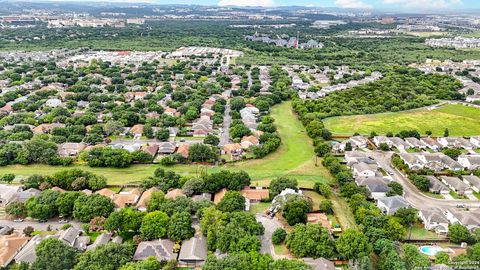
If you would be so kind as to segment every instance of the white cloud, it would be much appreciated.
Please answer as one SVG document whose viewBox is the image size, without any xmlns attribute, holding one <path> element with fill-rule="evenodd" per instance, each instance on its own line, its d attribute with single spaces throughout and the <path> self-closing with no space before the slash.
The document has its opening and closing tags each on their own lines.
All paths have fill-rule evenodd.
<svg viewBox="0 0 480 270">
<path fill-rule="evenodd" d="M 356 8 L 361 9 L 372 8 L 372 6 L 364 2 L 362 1 L 364 0 L 336 0 L 335 3 L 338 6 L 344 8 Z"/>
<path fill-rule="evenodd" d="M 274 0 L 220 0 L 218 4 L 220 6 L 243 6 L 241 7 L 250 6 L 254 6 L 271 7 L 275 6 L 275 4 Z"/>
<path fill-rule="evenodd" d="M 441 8 L 445 8 L 450 7 L 454 5 L 457 5 L 462 4 L 462 0 L 383 0 L 384 3 L 389 4 L 398 4 L 403 5 L 410 8 L 420 8 L 424 9 Z"/>
</svg>

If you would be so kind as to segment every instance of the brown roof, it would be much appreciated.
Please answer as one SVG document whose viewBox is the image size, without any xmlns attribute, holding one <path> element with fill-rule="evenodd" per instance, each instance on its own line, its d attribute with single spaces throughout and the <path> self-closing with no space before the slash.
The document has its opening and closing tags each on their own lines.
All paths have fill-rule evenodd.
<svg viewBox="0 0 480 270">
<path fill-rule="evenodd" d="M 174 199 L 178 197 L 184 197 L 186 196 L 183 190 L 181 189 L 175 189 L 168 191 L 166 195 L 165 194 L 165 198 L 170 199 Z"/>
<path fill-rule="evenodd" d="M 143 134 L 143 127 L 145 127 L 141 124 L 137 124 L 133 126 L 129 131 L 129 133 L 134 134 L 141 134 L 139 135 Z"/>
<path fill-rule="evenodd" d="M 100 194 L 101 195 L 109 198 L 113 198 L 113 197 L 116 193 L 113 191 L 107 188 L 103 188 L 103 189 L 96 191 L 96 194 Z"/>
<path fill-rule="evenodd" d="M 242 150 L 242 146 L 238 143 L 235 143 L 231 144 L 226 144 L 224 145 L 224 149 L 225 153 L 230 153 L 234 151 Z"/>
<path fill-rule="evenodd" d="M 136 207 L 139 209 L 141 208 L 145 208 L 147 207 L 147 203 L 150 199 L 152 195 L 153 192 L 155 192 L 159 191 L 159 189 L 155 187 L 152 187 L 144 192 L 137 203 Z"/>
<path fill-rule="evenodd" d="M 246 187 L 239 192 L 246 198 L 250 200 L 256 201 L 260 201 L 264 199 L 268 199 L 269 197 L 269 193 L 267 189 L 251 189 L 250 187 Z"/>
<path fill-rule="evenodd" d="M 154 144 L 155 145 L 146 145 L 141 148 L 141 150 L 151 155 L 151 156 L 155 156 L 158 150 L 159 146 Z"/>
<path fill-rule="evenodd" d="M 217 204 L 218 204 L 225 195 L 225 194 L 227 191 L 226 187 L 225 189 L 224 187 L 223 189 L 217 192 L 214 196 L 214 203 Z"/>
<path fill-rule="evenodd" d="M 179 146 L 177 150 L 177 153 L 184 157 L 184 158 L 188 158 L 189 153 L 188 149 L 189 151 L 189 145 L 187 144 L 183 144 L 179 145 Z"/>
<path fill-rule="evenodd" d="M 10 234 L 12 235 L 0 236 L 0 267 L 6 267 L 13 259 L 13 258 L 23 246 L 27 243 L 30 238 L 29 237 L 25 237 L 19 236 L 16 234 Z"/>
<path fill-rule="evenodd" d="M 137 202 L 141 194 L 140 190 L 136 188 L 135 188 L 128 192 L 123 192 L 114 195 L 113 200 L 114 203 L 117 208 L 123 208 L 127 206 L 128 205 L 135 205 Z"/>
<path fill-rule="evenodd" d="M 55 186 L 51 188 L 51 190 L 56 191 L 61 193 L 65 192 L 65 190 L 59 187 Z"/>
<path fill-rule="evenodd" d="M 40 134 L 48 132 L 54 128 L 57 127 L 65 127 L 65 125 L 64 124 L 56 123 L 49 124 L 43 123 L 45 124 L 40 124 L 40 125 L 32 129 L 32 132 L 35 134 Z"/>
<path fill-rule="evenodd" d="M 241 142 L 247 141 L 253 144 L 254 145 L 260 144 L 259 143 L 259 141 L 255 136 L 251 135 L 249 136 L 247 136 L 243 137 L 241 141 L 243 141 Z"/>
</svg>

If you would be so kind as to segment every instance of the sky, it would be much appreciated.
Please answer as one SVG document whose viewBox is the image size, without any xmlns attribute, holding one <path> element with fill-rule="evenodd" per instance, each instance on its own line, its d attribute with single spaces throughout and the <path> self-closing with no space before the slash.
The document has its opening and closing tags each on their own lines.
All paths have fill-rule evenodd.
<svg viewBox="0 0 480 270">
<path fill-rule="evenodd" d="M 287 6 L 294 6 L 331 7 L 381 10 L 402 11 L 438 10 L 440 9 L 452 11 L 457 10 L 469 10 L 480 9 L 480 0 L 142 0 L 127 1 L 129 2 L 152 2 L 158 4 L 188 4 L 229 6 L 227 5 L 242 6 L 262 6 L 266 7 Z M 113 0 L 102 0 L 105 1 L 115 1 Z"/>
</svg>

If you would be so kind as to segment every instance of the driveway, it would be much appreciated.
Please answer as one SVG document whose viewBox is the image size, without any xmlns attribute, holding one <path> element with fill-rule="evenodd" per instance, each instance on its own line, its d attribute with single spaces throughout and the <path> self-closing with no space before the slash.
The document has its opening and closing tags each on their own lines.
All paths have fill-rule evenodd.
<svg viewBox="0 0 480 270">
<path fill-rule="evenodd" d="M 465 200 L 440 199 L 427 196 L 420 192 L 410 181 L 405 175 L 398 170 L 392 166 L 390 161 L 393 154 L 393 152 L 386 152 L 374 151 L 369 154 L 376 160 L 380 167 L 386 170 L 386 171 L 391 170 L 393 173 L 392 178 L 403 186 L 404 192 L 404 197 L 414 208 L 427 210 L 434 208 L 440 208 L 444 210 L 450 208 L 455 208 L 458 204 L 462 204 L 469 208 L 480 208 L 480 202 L 477 201 Z"/>
<path fill-rule="evenodd" d="M 283 227 L 281 223 L 275 218 L 271 218 L 265 215 L 260 214 L 256 214 L 256 218 L 257 222 L 261 222 L 265 229 L 264 234 L 260 237 L 261 243 L 261 251 L 259 251 L 263 254 L 270 254 L 273 258 L 277 257 L 275 253 L 274 248 L 272 241 L 272 235 L 274 231 L 278 228 L 282 228 Z"/>
</svg>

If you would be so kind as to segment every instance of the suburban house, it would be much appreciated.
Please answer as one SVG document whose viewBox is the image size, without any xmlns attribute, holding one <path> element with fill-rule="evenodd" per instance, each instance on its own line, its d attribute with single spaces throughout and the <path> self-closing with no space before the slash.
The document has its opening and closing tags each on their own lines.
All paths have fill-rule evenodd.
<svg viewBox="0 0 480 270">
<path fill-rule="evenodd" d="M 36 254 L 36 248 L 40 243 L 42 240 L 46 239 L 46 237 L 41 235 L 36 235 L 15 255 L 14 259 L 17 264 L 24 262 L 30 265 L 35 261 L 37 257 Z"/>
<path fill-rule="evenodd" d="M 57 149 L 58 154 L 62 157 L 74 157 L 79 155 L 81 151 L 83 151 L 86 147 L 87 145 L 84 143 L 76 143 L 66 142 L 68 143 L 63 143 L 58 146 L 58 151 Z"/>
<path fill-rule="evenodd" d="M 206 237 L 200 234 L 182 242 L 182 245 L 180 250 L 178 259 L 178 263 L 180 267 L 186 267 L 193 268 L 198 267 L 203 265 L 206 259 L 208 254 L 207 243 Z"/>
<path fill-rule="evenodd" d="M 214 204 L 218 204 L 225 195 L 225 193 L 228 191 L 226 190 L 228 189 L 224 188 L 222 189 L 216 193 L 215 192 L 214 199 Z"/>
<path fill-rule="evenodd" d="M 457 171 L 463 169 L 462 165 L 448 156 L 442 153 L 428 153 L 422 152 L 424 153 L 401 153 L 400 157 L 408 167 L 412 170 L 417 170 L 425 168 L 431 169 L 435 171 L 441 171 L 445 169 L 449 169 Z"/>
<path fill-rule="evenodd" d="M 257 203 L 267 199 L 269 198 L 269 193 L 268 189 L 256 188 L 244 187 L 240 192 L 246 199 L 253 203 Z"/>
<path fill-rule="evenodd" d="M 436 177 L 431 175 L 426 175 L 428 176 L 424 176 L 429 180 L 430 183 L 429 192 L 436 194 L 447 195 L 449 194 L 450 190 L 446 185 L 437 178 Z"/>
<path fill-rule="evenodd" d="M 403 151 L 408 148 L 410 148 L 408 144 L 401 138 L 397 137 L 387 137 L 387 141 L 391 142 L 390 143 L 389 146 L 392 147 L 392 146 L 396 148 L 401 151 Z"/>
<path fill-rule="evenodd" d="M 229 144 L 225 144 L 223 147 L 222 154 L 227 154 L 231 155 L 232 159 L 234 159 L 234 157 L 238 157 L 242 155 L 243 151 L 242 145 L 238 143 L 233 143 Z"/>
<path fill-rule="evenodd" d="M 112 238 L 112 234 L 110 233 L 102 233 L 95 239 L 94 243 L 88 246 L 87 249 L 88 250 L 93 250 L 99 246 L 101 245 L 105 245 L 105 244 L 109 243 Z"/>
<path fill-rule="evenodd" d="M 358 177 L 354 179 L 356 180 L 355 181 L 358 186 L 363 186 L 367 189 L 370 200 L 371 199 L 377 200 L 386 196 L 386 194 L 390 189 L 386 180 L 383 179 L 383 177 Z"/>
<path fill-rule="evenodd" d="M 21 186 L 17 186 L 11 185 L 0 184 L 0 206 L 5 206 L 9 203 L 15 200 L 17 193 L 21 191 Z"/>
<path fill-rule="evenodd" d="M 438 234 L 444 234 L 448 233 L 448 228 L 449 222 L 448 220 L 442 212 L 442 211 L 437 209 L 434 209 L 430 210 L 419 210 L 418 215 L 424 225 L 425 229 L 430 231 L 434 231 Z"/>
<path fill-rule="evenodd" d="M 171 142 L 163 142 L 159 144 L 159 146 L 158 153 L 161 154 L 165 155 L 166 154 L 171 154 L 175 152 L 176 148 L 176 147 L 175 143 Z"/>
<path fill-rule="evenodd" d="M 186 196 L 183 190 L 176 188 L 178 189 L 173 189 L 168 191 L 165 195 L 166 200 L 167 199 L 171 199 L 173 200 L 179 197 L 186 197 Z"/>
<path fill-rule="evenodd" d="M 470 143 L 472 143 L 475 147 L 480 148 L 480 136 L 473 136 L 475 137 L 470 137 Z"/>
<path fill-rule="evenodd" d="M 378 171 L 378 165 L 374 164 L 369 164 L 362 162 L 358 163 L 357 163 L 352 166 L 353 170 L 353 175 L 356 177 L 373 177 L 375 176 L 377 171 Z"/>
<path fill-rule="evenodd" d="M 187 159 L 189 156 L 189 144 L 180 144 L 177 149 L 176 153 L 180 154 L 183 158 Z"/>
<path fill-rule="evenodd" d="M 405 141 L 408 146 L 410 146 L 407 148 L 412 148 L 425 149 L 427 146 L 418 139 L 414 137 L 407 137 L 409 138 L 405 138 Z"/>
<path fill-rule="evenodd" d="M 54 128 L 58 127 L 60 128 L 64 128 L 65 126 L 65 124 L 59 123 L 53 123 L 49 124 L 46 123 L 42 124 L 41 124 L 36 127 L 32 129 L 33 134 L 38 135 L 36 134 L 41 134 L 48 133 Z"/>
<path fill-rule="evenodd" d="M 154 257 L 160 262 L 165 262 L 174 259 L 177 257 L 175 253 L 173 253 L 173 248 L 175 244 L 174 242 L 168 239 L 159 239 L 157 240 L 140 242 L 140 243 L 137 247 L 133 258 L 135 261 L 144 260 L 150 257 Z"/>
<path fill-rule="evenodd" d="M 142 211 L 146 211 L 147 209 L 147 204 L 151 197 L 153 193 L 159 191 L 159 189 L 155 187 L 153 187 L 143 192 L 139 200 L 138 201 L 136 206 L 138 210 Z"/>
<path fill-rule="evenodd" d="M 362 148 L 366 148 L 368 145 L 368 140 L 363 136 L 353 136 L 348 139 L 348 143 L 349 141 L 353 149 Z"/>
<path fill-rule="evenodd" d="M 474 170 L 478 168 L 480 168 L 480 154 L 475 154 L 477 155 L 460 155 L 458 158 L 458 163 L 459 163 L 465 168 L 469 170 Z"/>
<path fill-rule="evenodd" d="M 75 248 L 80 251 L 85 251 L 90 241 L 90 237 L 88 236 L 81 236 L 82 232 L 78 229 L 73 227 L 69 227 L 68 229 L 61 231 L 57 234 L 59 240 L 70 246 Z"/>
<path fill-rule="evenodd" d="M 212 194 L 210 193 L 200 193 L 202 194 L 193 195 L 192 198 L 193 201 L 196 202 L 204 200 L 211 201 L 212 199 Z"/>
<path fill-rule="evenodd" d="M 478 209 L 474 210 L 466 211 L 455 209 L 446 209 L 445 214 L 450 223 L 453 224 L 457 223 L 467 227 L 470 231 L 473 231 L 480 227 L 480 212 Z"/>
<path fill-rule="evenodd" d="M 33 188 L 29 188 L 29 189 L 17 192 L 14 196 L 14 201 L 18 201 L 24 203 L 30 198 L 33 197 L 37 197 L 41 192 L 40 190 Z"/>
<path fill-rule="evenodd" d="M 12 262 L 15 256 L 22 248 L 26 245 L 30 238 L 28 237 L 20 236 L 15 234 L 0 236 L 0 267 L 5 268 Z"/>
<path fill-rule="evenodd" d="M 347 164 L 351 164 L 359 162 L 363 159 L 367 158 L 367 156 L 365 152 L 353 151 L 346 151 L 344 157 L 345 161 Z"/>
<path fill-rule="evenodd" d="M 135 139 L 139 139 L 142 135 L 143 133 L 143 129 L 144 125 L 140 124 L 136 124 L 130 128 L 129 133 L 134 136 Z"/>
<path fill-rule="evenodd" d="M 322 257 L 316 259 L 310 258 L 303 258 L 303 260 L 306 264 L 310 266 L 312 270 L 334 270 L 336 269 L 334 263 Z"/>
<path fill-rule="evenodd" d="M 380 144 L 384 143 L 388 145 L 390 147 L 392 147 L 391 141 L 387 138 L 389 137 L 383 136 L 375 136 L 373 139 L 374 144 L 378 147 L 380 147 Z"/>
<path fill-rule="evenodd" d="M 255 136 L 251 135 L 250 136 L 246 136 L 242 138 L 241 143 L 242 148 L 247 149 L 251 147 L 251 146 L 255 146 L 259 145 L 259 141 Z"/>
<path fill-rule="evenodd" d="M 379 198 L 377 201 L 377 207 L 381 209 L 381 210 L 384 214 L 391 215 L 395 214 L 396 211 L 401 208 L 411 208 L 410 204 L 402 197 L 398 195 L 394 195 L 396 196 Z"/>
<path fill-rule="evenodd" d="M 441 177 L 442 182 L 446 185 L 451 189 L 456 192 L 460 195 L 465 195 L 472 194 L 472 190 L 471 190 L 469 185 L 463 182 L 458 177 L 442 176 Z"/>
<path fill-rule="evenodd" d="M 153 157 L 155 157 L 159 148 L 160 147 L 156 144 L 152 144 L 150 145 L 145 145 L 141 147 L 141 150 L 146 153 L 152 156 Z"/>
<path fill-rule="evenodd" d="M 480 177 L 478 177 L 474 175 L 469 175 L 465 176 L 462 176 L 463 181 L 464 183 L 469 185 L 472 189 L 472 190 L 476 192 L 480 192 Z"/>
<path fill-rule="evenodd" d="M 421 142 L 428 148 L 434 151 L 439 151 L 442 146 L 434 139 L 430 137 L 422 137 L 421 139 L 420 137 L 420 142 Z"/>
<path fill-rule="evenodd" d="M 462 148 L 468 150 L 470 150 L 474 148 L 473 144 L 469 142 L 471 141 L 465 139 L 461 137 L 441 137 L 437 139 L 438 143 L 440 143 L 443 148 Z"/>
<path fill-rule="evenodd" d="M 114 202 L 116 208 L 120 209 L 125 207 L 128 206 L 136 205 L 136 204 L 139 199 L 141 195 L 141 191 L 137 188 L 134 188 L 129 191 L 123 191 L 117 194 L 114 194 L 113 198 L 113 202 Z"/>
</svg>

